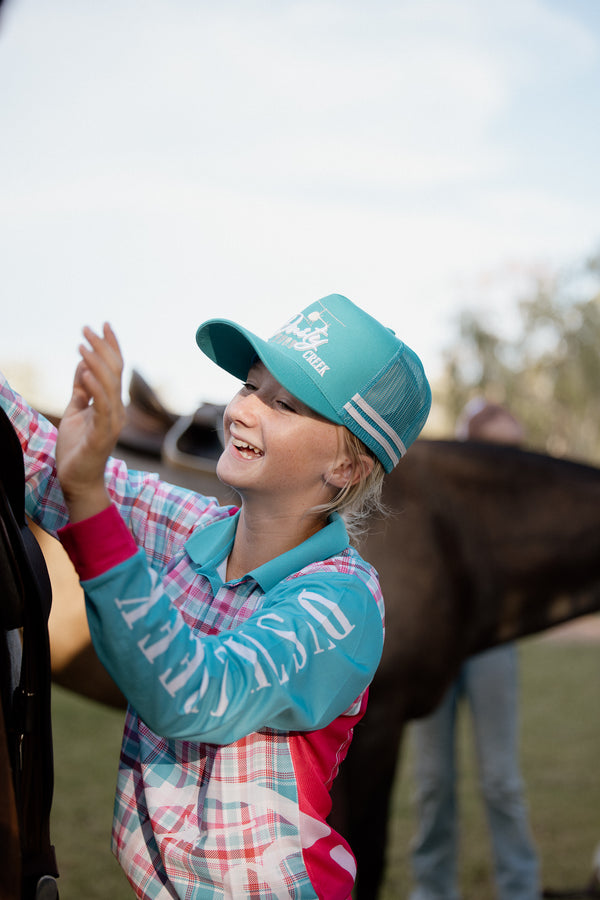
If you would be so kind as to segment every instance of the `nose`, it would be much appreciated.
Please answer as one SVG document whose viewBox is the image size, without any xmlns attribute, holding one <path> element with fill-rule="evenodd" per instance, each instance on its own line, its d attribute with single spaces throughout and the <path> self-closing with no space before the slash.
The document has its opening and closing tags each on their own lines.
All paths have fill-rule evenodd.
<svg viewBox="0 0 600 900">
<path fill-rule="evenodd" d="M 249 394 L 239 393 L 235 395 L 227 406 L 225 416 L 232 422 L 236 422 L 248 425 L 254 422 L 257 412 L 261 402 L 255 393 Z"/>
</svg>

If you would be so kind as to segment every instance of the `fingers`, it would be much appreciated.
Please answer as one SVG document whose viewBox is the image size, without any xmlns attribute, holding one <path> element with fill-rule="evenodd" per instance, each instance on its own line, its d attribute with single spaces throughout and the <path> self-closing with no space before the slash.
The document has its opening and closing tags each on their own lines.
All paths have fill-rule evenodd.
<svg viewBox="0 0 600 900">
<path fill-rule="evenodd" d="M 105 322 L 103 328 L 103 334 L 105 339 L 115 352 L 121 359 L 122 364 L 122 356 L 118 340 L 115 333 L 112 328 L 108 322 Z"/>
<path fill-rule="evenodd" d="M 75 373 L 71 400 L 60 422 L 56 448 L 57 473 L 73 522 L 105 507 L 108 500 L 104 485 L 104 473 L 107 459 L 114 447 L 124 422 L 125 414 L 121 396 L 121 380 L 123 360 L 117 339 L 110 325 L 104 325 L 100 335 L 87 327 L 83 329 L 84 341 L 79 347 L 81 358 Z"/>
<path fill-rule="evenodd" d="M 82 331 L 88 345 L 83 343 L 78 346 L 82 358 L 75 375 L 74 388 L 80 392 L 80 401 L 85 394 L 87 404 L 92 401 L 99 414 L 108 415 L 115 413 L 120 418 L 121 402 L 121 380 L 123 369 L 123 359 L 117 338 L 109 324 L 105 322 L 100 336 L 86 325 Z"/>
<path fill-rule="evenodd" d="M 85 363 L 82 359 L 76 369 L 73 384 L 73 391 L 72 402 L 79 408 L 84 408 L 91 402 L 92 398 L 90 392 L 86 386 L 85 381 L 86 372 L 88 371 Z"/>
<path fill-rule="evenodd" d="M 88 325 L 83 328 L 83 334 L 92 349 L 81 343 L 79 350 L 85 362 L 93 367 L 94 374 L 98 374 L 102 366 L 106 367 L 109 373 L 120 379 L 123 368 L 123 360 L 117 338 L 109 324 L 105 322 L 102 336 L 97 335 Z"/>
</svg>

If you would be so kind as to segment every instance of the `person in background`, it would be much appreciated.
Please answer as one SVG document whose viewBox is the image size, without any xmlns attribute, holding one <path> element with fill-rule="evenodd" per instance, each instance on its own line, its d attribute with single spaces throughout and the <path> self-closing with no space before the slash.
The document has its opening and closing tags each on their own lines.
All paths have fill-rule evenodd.
<svg viewBox="0 0 600 900">
<path fill-rule="evenodd" d="M 531 836 L 518 759 L 518 679 L 516 646 L 508 643 L 474 656 L 464 662 L 457 677 L 434 712 L 412 725 L 415 754 L 416 800 L 418 827 L 411 849 L 411 860 L 414 884 L 409 900 L 459 900 L 457 869 L 459 842 L 455 747 L 458 706 L 461 699 L 467 699 L 471 714 L 481 789 L 491 837 L 495 882 L 498 900 L 538 900 L 540 893 L 538 856 Z M 460 439 L 520 445 L 524 436 L 522 426 L 506 408 L 477 397 L 466 406 L 457 423 L 456 436 Z"/>
</svg>

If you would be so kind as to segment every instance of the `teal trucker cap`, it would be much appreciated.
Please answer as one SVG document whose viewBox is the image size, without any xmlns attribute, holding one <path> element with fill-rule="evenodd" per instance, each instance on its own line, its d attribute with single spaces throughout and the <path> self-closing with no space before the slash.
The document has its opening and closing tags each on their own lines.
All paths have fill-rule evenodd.
<svg viewBox="0 0 600 900">
<path fill-rule="evenodd" d="M 313 303 L 291 318 L 266 341 L 231 321 L 223 319 L 211 319 L 201 324 L 196 333 L 196 341 L 201 350 L 220 367 L 243 381 L 257 356 L 283 387 L 312 409 L 334 423 L 345 426 L 362 440 L 382 463 L 386 472 L 391 471 L 423 428 L 431 407 L 431 390 L 419 357 L 390 330 L 341 294 L 332 294 Z"/>
</svg>

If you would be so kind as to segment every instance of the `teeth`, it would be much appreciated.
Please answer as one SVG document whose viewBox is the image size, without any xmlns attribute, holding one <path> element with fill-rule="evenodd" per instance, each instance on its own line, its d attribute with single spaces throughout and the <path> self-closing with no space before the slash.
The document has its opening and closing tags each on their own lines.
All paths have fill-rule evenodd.
<svg viewBox="0 0 600 900">
<path fill-rule="evenodd" d="M 252 459 L 262 455 L 262 451 L 246 442 L 233 438 L 232 442 L 234 445 L 240 452 L 243 457 L 247 459 Z"/>
</svg>

